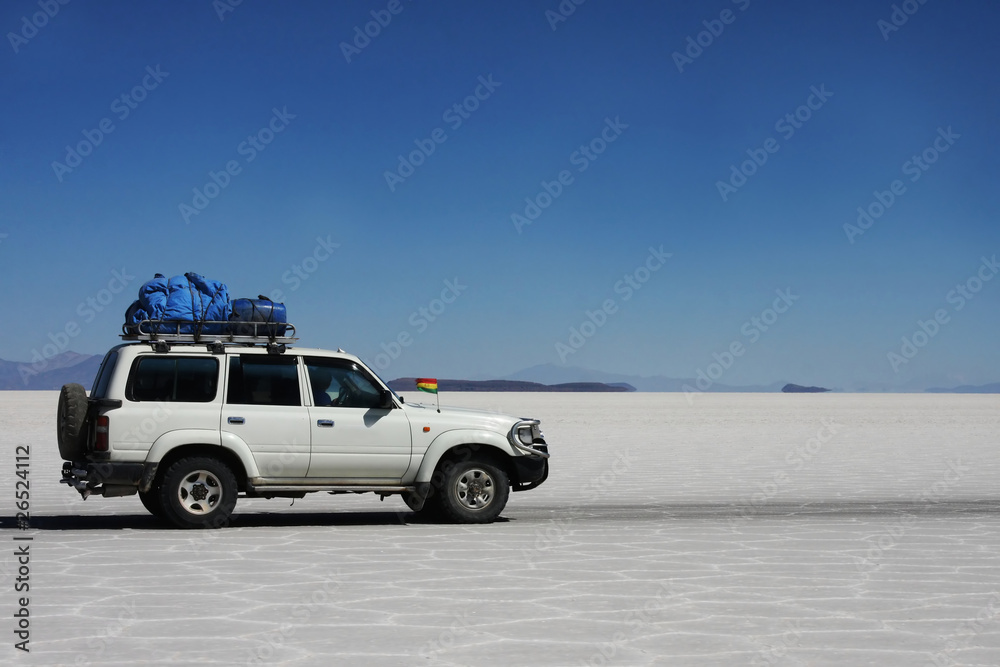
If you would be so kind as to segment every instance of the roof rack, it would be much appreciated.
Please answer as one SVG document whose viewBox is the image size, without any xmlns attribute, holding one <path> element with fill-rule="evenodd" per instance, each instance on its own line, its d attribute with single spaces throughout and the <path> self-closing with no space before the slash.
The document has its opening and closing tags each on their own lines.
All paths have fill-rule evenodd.
<svg viewBox="0 0 1000 667">
<path fill-rule="evenodd" d="M 289 323 L 232 321 L 218 321 L 152 320 L 146 319 L 133 324 L 123 324 L 121 338 L 130 341 L 142 341 L 154 343 L 154 347 L 166 349 L 170 344 L 206 344 L 210 346 L 230 344 L 235 345 L 265 345 L 270 349 L 283 351 L 283 346 L 297 341 L 295 326 Z"/>
</svg>

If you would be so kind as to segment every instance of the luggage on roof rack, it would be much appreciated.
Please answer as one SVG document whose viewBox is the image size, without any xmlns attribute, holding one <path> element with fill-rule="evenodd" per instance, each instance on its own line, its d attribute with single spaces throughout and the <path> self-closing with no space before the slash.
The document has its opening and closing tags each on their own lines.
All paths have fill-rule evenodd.
<svg viewBox="0 0 1000 667">
<path fill-rule="evenodd" d="M 223 282 L 207 279 L 199 274 L 190 272 L 168 279 L 158 272 L 153 279 L 143 284 L 140 288 L 137 300 L 127 309 L 125 317 L 125 333 L 139 333 L 137 325 L 141 322 L 155 323 L 167 322 L 162 333 L 219 334 L 228 332 L 231 309 L 227 286 Z M 147 324 L 146 333 L 152 333 L 149 329 Z"/>
<path fill-rule="evenodd" d="M 278 348 L 297 340 L 294 326 L 287 323 L 284 303 L 275 302 L 262 295 L 255 299 L 237 299 L 230 301 L 227 286 L 222 282 L 206 279 L 199 274 L 191 272 L 168 279 L 160 272 L 140 287 L 137 300 L 130 305 L 126 312 L 121 338 L 125 340 L 155 342 L 157 350 L 173 343 L 206 343 L 214 349 L 217 344 L 267 345 L 269 350 Z"/>
<path fill-rule="evenodd" d="M 228 332 L 237 335 L 258 335 L 262 333 L 266 335 L 283 336 L 287 327 L 286 312 L 284 304 L 275 302 L 260 294 L 257 299 L 239 298 L 231 301 L 231 312 Z"/>
</svg>

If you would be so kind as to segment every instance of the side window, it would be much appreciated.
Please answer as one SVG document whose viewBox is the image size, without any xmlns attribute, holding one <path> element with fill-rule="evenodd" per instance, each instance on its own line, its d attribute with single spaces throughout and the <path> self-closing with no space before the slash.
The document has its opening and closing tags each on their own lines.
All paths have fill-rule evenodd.
<svg viewBox="0 0 1000 667">
<path fill-rule="evenodd" d="M 296 356 L 250 355 L 231 356 L 227 403 L 235 404 L 294 406 L 301 405 L 297 367 L 297 360 Z"/>
<path fill-rule="evenodd" d="M 343 360 L 318 357 L 306 357 L 306 362 L 314 405 L 319 406 L 367 408 L 378 408 L 381 403 L 382 389 L 356 364 Z"/>
<path fill-rule="evenodd" d="M 138 359 L 133 367 L 126 391 L 126 397 L 133 401 L 204 402 L 210 402 L 215 399 L 218 379 L 218 360 L 210 357 L 195 357 L 143 356 Z"/>
<path fill-rule="evenodd" d="M 120 351 L 116 348 L 109 351 L 103 360 L 91 390 L 91 397 L 98 398 L 103 398 L 107 397 L 108 386 L 117 363 Z"/>
</svg>

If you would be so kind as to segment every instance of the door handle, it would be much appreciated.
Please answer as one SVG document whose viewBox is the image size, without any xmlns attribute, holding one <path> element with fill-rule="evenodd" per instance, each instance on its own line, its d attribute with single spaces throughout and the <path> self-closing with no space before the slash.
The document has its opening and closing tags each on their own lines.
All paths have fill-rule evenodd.
<svg viewBox="0 0 1000 667">
<path fill-rule="evenodd" d="M 317 420 L 317 426 L 322 427 L 333 427 L 335 423 L 333 420 L 319 419 L 321 420 Z"/>
<path fill-rule="evenodd" d="M 228 419 L 228 423 L 230 424 L 234 424 L 241 425 L 245 423 L 245 419 L 242 417 L 229 417 Z"/>
</svg>

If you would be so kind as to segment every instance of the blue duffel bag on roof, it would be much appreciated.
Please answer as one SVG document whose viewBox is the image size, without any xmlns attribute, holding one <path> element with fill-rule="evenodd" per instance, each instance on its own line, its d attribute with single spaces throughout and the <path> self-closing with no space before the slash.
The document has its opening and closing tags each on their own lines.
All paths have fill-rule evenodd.
<svg viewBox="0 0 1000 667">
<path fill-rule="evenodd" d="M 142 333 L 225 334 L 231 310 L 227 286 L 222 282 L 206 279 L 201 275 L 189 272 L 181 276 L 175 276 L 167 280 L 163 274 L 158 274 L 140 288 L 137 301 L 132 304 L 126 312 L 126 333 L 137 334 L 139 323 L 145 319 L 157 322 L 143 326 Z M 204 324 L 204 322 L 221 322 L 218 324 Z"/>
</svg>

